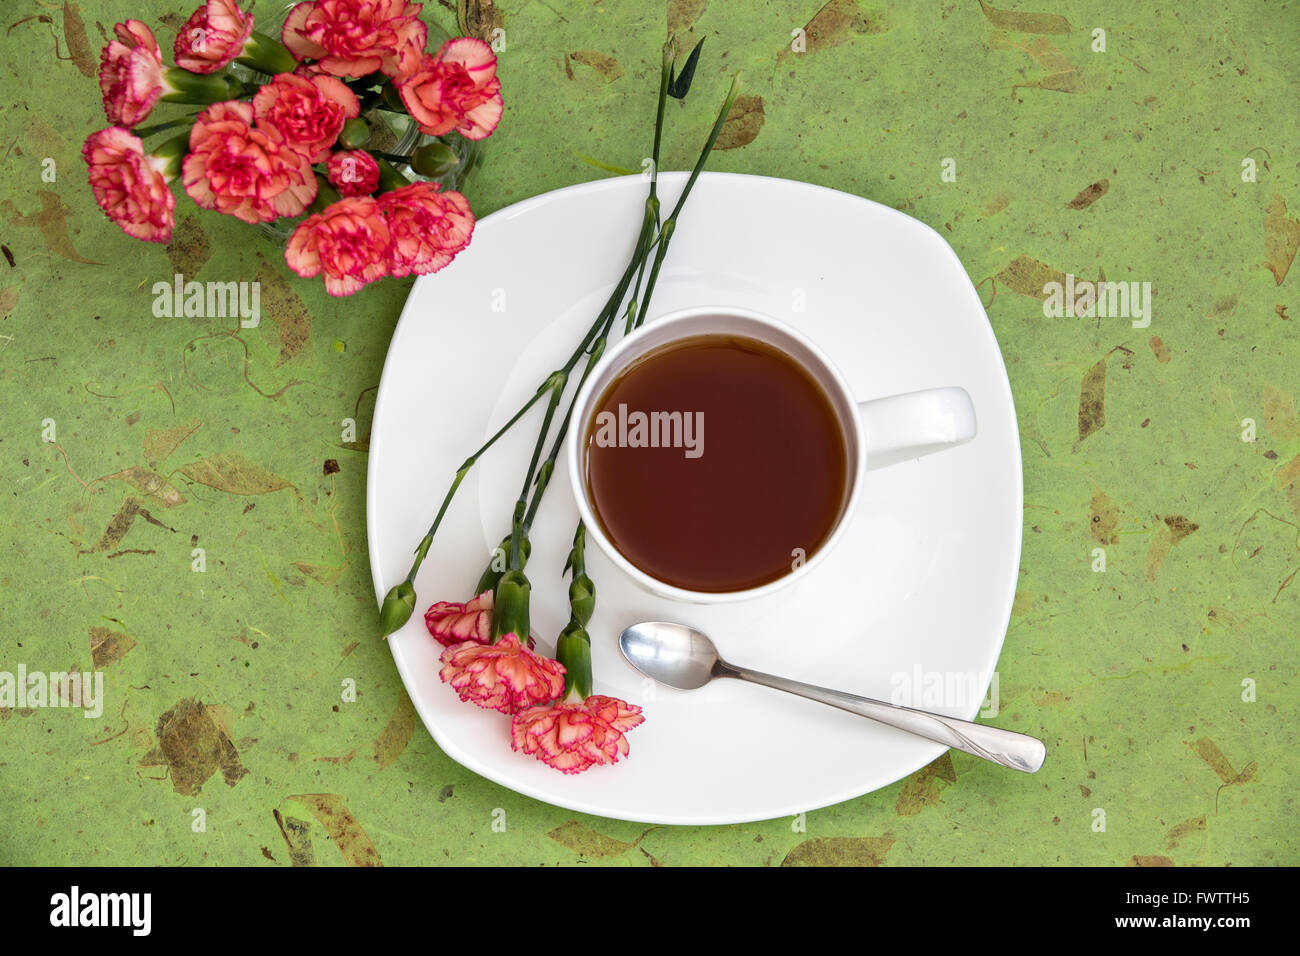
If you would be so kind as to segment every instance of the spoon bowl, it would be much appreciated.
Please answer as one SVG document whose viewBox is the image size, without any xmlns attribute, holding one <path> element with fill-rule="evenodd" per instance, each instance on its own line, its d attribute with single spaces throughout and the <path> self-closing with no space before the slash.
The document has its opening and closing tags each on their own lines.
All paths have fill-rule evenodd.
<svg viewBox="0 0 1300 956">
<path fill-rule="evenodd" d="M 627 628 L 620 636 L 620 648 L 629 662 L 645 675 L 670 686 L 685 690 L 699 689 L 714 678 L 714 668 L 721 660 L 713 643 L 707 636 L 687 626 L 665 622 L 647 622 Z"/>
</svg>

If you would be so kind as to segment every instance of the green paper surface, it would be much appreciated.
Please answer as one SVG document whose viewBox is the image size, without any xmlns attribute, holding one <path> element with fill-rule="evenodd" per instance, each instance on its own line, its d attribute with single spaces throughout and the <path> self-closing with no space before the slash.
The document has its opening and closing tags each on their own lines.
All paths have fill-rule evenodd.
<svg viewBox="0 0 1300 956">
<path fill-rule="evenodd" d="M 1300 238 L 1295 6 L 1284 3 L 939 3 L 503 0 L 475 22 L 498 40 L 506 113 L 467 192 L 477 216 L 548 190 L 639 168 L 649 152 L 662 37 L 670 24 L 688 47 L 708 36 L 688 99 L 669 102 L 662 168 L 688 168 L 735 70 L 746 88 L 709 168 L 806 180 L 868 197 L 928 222 L 952 245 L 981 293 L 1005 357 L 1020 419 L 1025 473 L 1025 528 L 1019 592 L 999 667 L 1000 725 L 1044 738 L 1048 762 L 1030 778 L 955 752 L 880 792 L 799 817 L 718 828 L 652 827 L 573 814 L 492 785 L 442 755 L 415 716 L 377 627 L 365 542 L 364 486 L 370 414 L 387 344 L 411 282 L 388 280 L 341 300 L 287 271 L 279 247 L 247 224 L 196 208 L 176 183 L 178 230 L 168 247 L 129 240 L 95 207 L 79 152 L 85 136 L 105 125 L 94 73 L 113 23 L 133 16 L 153 26 L 166 55 L 191 8 L 160 0 L 5 4 L 0 189 L 0 519 L 8 551 L 0 567 L 0 671 L 101 671 L 106 699 L 99 720 L 73 709 L 0 707 L 0 864 L 372 864 L 939 864 L 1265 865 L 1300 863 L 1294 799 L 1300 582 L 1299 274 L 1286 275 Z M 154 316 L 152 285 L 178 273 L 203 281 L 260 281 L 262 323 Z M 1044 316 L 1042 285 L 1059 275 L 1152 283 L 1152 321 Z M 428 12 L 455 33 L 455 13 L 431 3 Z"/>
</svg>

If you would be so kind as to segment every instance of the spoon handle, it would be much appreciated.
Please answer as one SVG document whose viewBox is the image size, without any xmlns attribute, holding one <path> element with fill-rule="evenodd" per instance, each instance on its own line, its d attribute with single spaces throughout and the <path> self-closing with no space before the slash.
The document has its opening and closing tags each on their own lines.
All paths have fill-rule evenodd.
<svg viewBox="0 0 1300 956">
<path fill-rule="evenodd" d="M 719 662 L 714 671 L 715 676 L 732 677 L 781 690 L 863 716 L 1007 767 L 1029 773 L 1037 772 L 1045 760 L 1045 744 L 1030 736 L 941 715 L 891 704 Z"/>
</svg>

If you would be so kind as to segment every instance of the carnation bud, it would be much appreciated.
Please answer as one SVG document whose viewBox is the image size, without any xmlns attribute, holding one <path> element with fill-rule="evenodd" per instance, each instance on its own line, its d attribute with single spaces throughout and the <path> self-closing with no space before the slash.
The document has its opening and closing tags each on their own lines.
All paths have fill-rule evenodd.
<svg viewBox="0 0 1300 956">
<path fill-rule="evenodd" d="M 420 175 L 435 178 L 443 176 L 455 169 L 460 163 L 459 157 L 453 149 L 440 142 L 432 142 L 421 147 L 414 152 L 411 159 L 411 166 Z"/>
<path fill-rule="evenodd" d="M 363 147 L 370 140 L 370 126 L 366 120 L 359 117 L 347 120 L 341 131 L 338 142 L 345 149 L 351 150 Z"/>
<path fill-rule="evenodd" d="M 409 580 L 405 580 L 389 590 L 382 605 L 380 617 L 383 637 L 385 637 L 402 627 L 411 616 L 414 610 L 416 593 L 413 586 Z"/>
<path fill-rule="evenodd" d="M 569 600 L 572 615 L 577 624 L 584 628 L 589 623 L 594 610 L 595 601 L 594 584 L 590 578 L 585 573 L 576 575 L 571 582 L 568 590 Z"/>
</svg>

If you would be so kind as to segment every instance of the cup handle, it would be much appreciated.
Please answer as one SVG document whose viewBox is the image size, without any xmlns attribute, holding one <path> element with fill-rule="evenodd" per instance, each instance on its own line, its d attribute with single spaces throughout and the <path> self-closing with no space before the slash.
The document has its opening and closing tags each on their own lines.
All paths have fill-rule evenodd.
<svg viewBox="0 0 1300 956">
<path fill-rule="evenodd" d="M 887 397 L 860 403 L 859 407 L 867 450 L 867 470 L 873 470 L 926 455 L 965 443 L 975 437 L 977 429 L 975 411 L 968 392 L 960 387 L 941 387 Z"/>
</svg>

